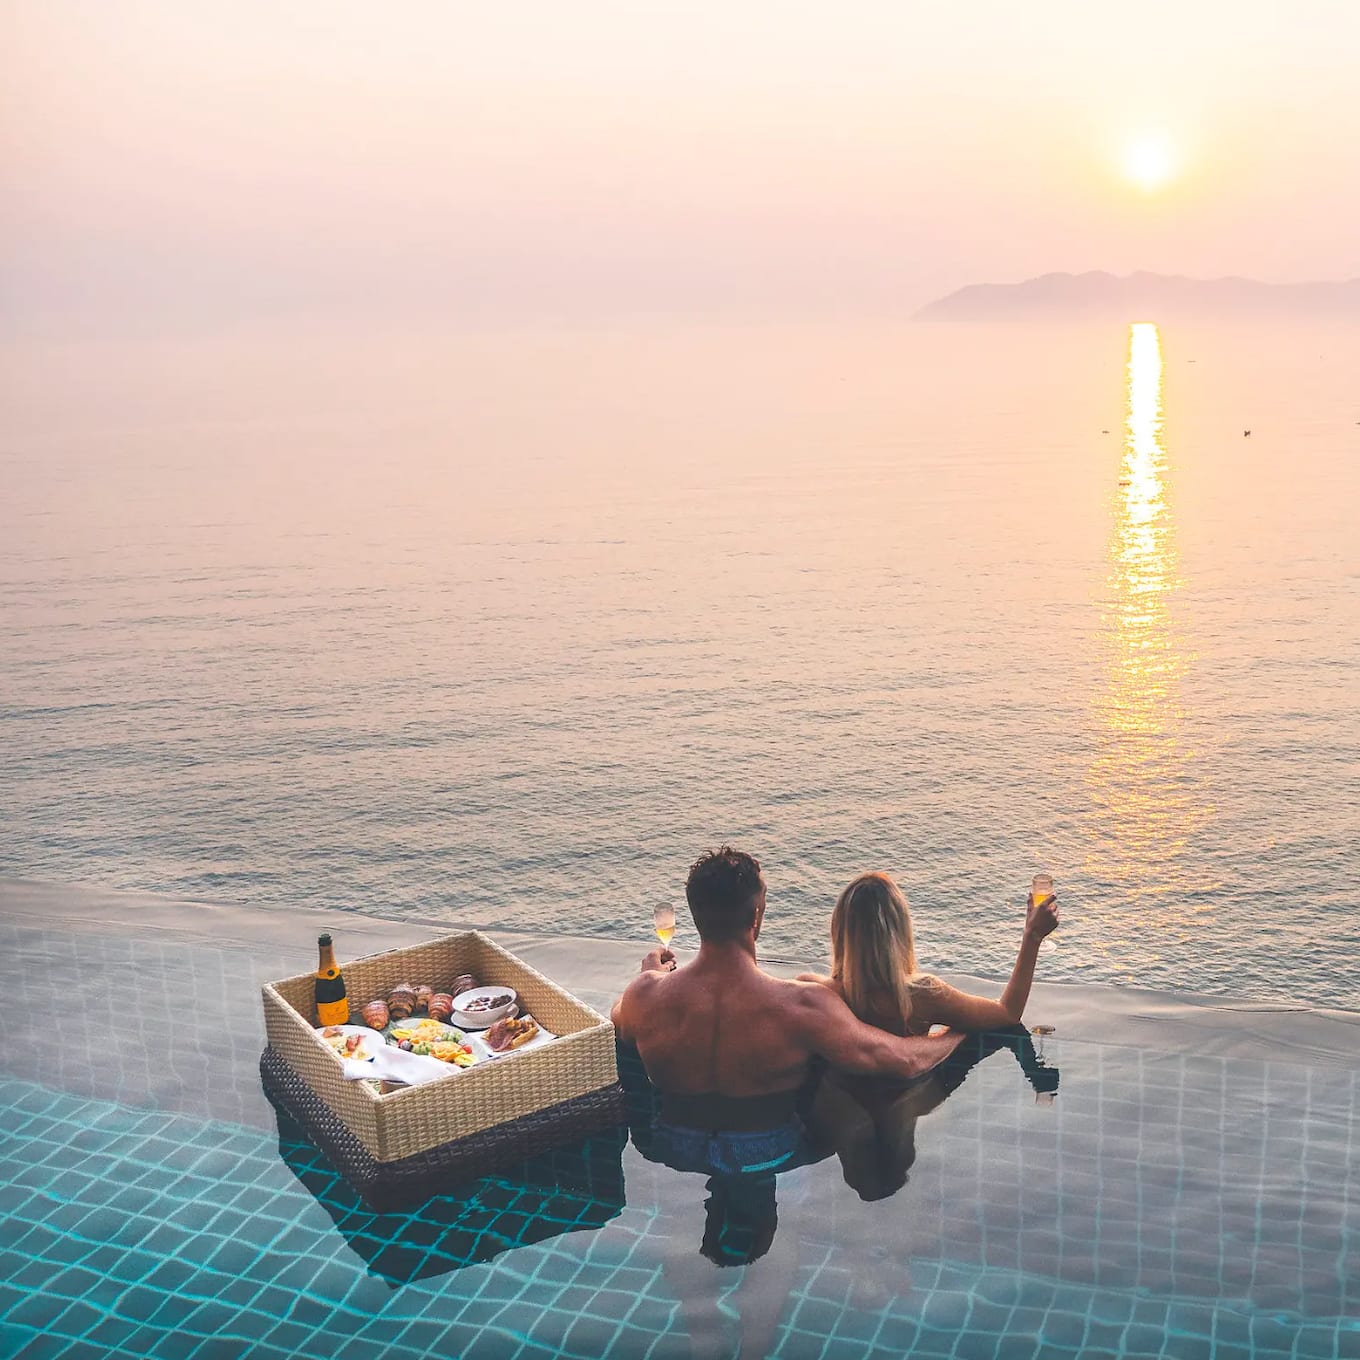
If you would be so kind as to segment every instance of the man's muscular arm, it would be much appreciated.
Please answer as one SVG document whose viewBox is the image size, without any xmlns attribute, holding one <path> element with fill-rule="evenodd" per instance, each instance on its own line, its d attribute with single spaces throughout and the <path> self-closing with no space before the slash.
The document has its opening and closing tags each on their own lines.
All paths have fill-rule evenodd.
<svg viewBox="0 0 1360 1360">
<path fill-rule="evenodd" d="M 861 1022 L 837 995 L 825 987 L 814 983 L 800 985 L 796 1005 L 799 1027 L 810 1049 L 841 1070 L 868 1075 L 879 1075 L 905 1080 L 925 1073 L 949 1056 L 965 1036 L 951 1032 L 935 1038 L 911 1036 L 899 1037 Z"/>
</svg>

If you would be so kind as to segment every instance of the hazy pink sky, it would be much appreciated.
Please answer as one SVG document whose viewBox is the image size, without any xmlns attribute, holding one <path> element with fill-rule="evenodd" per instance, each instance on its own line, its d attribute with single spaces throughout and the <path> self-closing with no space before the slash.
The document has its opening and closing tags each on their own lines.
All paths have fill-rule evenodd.
<svg viewBox="0 0 1360 1360">
<path fill-rule="evenodd" d="M 588 315 L 657 310 L 902 313 L 965 282 L 1012 280 L 1053 269 L 1148 269 L 1286 280 L 1360 275 L 1360 5 L 1350 0 L 1194 0 L 911 3 L 906 0 L 713 4 L 560 0 L 492 5 L 453 0 L 232 0 L 0 0 L 0 139 L 4 200 L 3 302 L 11 325 L 95 326 L 304 313 Z M 1164 138 L 1179 175 L 1158 194 L 1140 191 L 1119 173 L 1128 141 L 1151 132 Z"/>
</svg>

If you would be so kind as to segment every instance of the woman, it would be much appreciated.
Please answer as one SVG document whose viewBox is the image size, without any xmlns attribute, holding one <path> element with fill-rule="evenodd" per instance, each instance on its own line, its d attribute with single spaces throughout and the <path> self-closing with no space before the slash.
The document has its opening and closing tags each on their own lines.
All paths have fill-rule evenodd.
<svg viewBox="0 0 1360 1360">
<path fill-rule="evenodd" d="M 1029 903 L 1022 942 L 1011 977 L 999 1001 L 965 993 L 917 970 L 909 908 L 904 895 L 887 874 L 865 873 L 848 885 L 836 902 L 831 921 L 832 976 L 805 974 L 799 980 L 819 983 L 835 990 L 862 1021 L 898 1034 L 924 1034 L 934 1025 L 974 1032 L 998 1029 L 1018 1023 L 1028 1000 L 1039 944 L 1059 923 L 1053 898 Z M 915 1131 L 917 1120 L 937 1107 L 962 1078 L 955 1072 L 952 1085 L 940 1067 L 907 1086 L 833 1073 L 818 1086 L 808 1119 L 813 1143 L 837 1152 L 847 1184 L 867 1201 L 888 1197 L 904 1184 L 916 1156 Z M 960 1061 L 963 1072 L 986 1055 L 981 1049 Z"/>
<path fill-rule="evenodd" d="M 933 1024 L 974 1032 L 1014 1025 L 1021 1019 L 1030 991 L 1040 942 L 1060 923 L 1054 897 L 1029 902 L 1022 941 L 1009 982 L 997 1001 L 959 991 L 937 978 L 917 971 L 910 914 L 906 898 L 888 874 L 864 873 L 850 883 L 837 900 L 831 917 L 832 976 L 804 974 L 800 980 L 818 982 L 836 991 L 859 1018 L 872 1025 L 899 1034 L 925 1034 Z"/>
</svg>

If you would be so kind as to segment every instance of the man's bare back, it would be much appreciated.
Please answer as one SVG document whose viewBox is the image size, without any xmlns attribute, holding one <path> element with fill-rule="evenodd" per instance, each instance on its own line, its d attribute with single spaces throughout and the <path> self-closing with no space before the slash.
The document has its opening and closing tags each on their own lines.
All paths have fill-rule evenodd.
<svg viewBox="0 0 1360 1360">
<path fill-rule="evenodd" d="M 625 993 L 619 1008 L 622 1030 L 638 1047 L 653 1082 L 668 1093 L 718 1092 L 731 1096 L 752 1096 L 795 1089 L 805 1077 L 813 1047 L 807 1037 L 812 1008 L 805 984 L 784 981 L 765 974 L 747 954 L 732 952 L 672 971 L 643 971 Z"/>
</svg>

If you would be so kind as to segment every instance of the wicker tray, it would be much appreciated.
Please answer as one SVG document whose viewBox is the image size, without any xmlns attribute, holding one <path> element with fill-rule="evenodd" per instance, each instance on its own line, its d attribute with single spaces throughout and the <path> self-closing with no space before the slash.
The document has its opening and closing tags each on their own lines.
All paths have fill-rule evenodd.
<svg viewBox="0 0 1360 1360">
<path fill-rule="evenodd" d="M 317 1034 L 312 973 L 267 984 L 261 989 L 269 1047 L 261 1064 L 272 1093 L 283 1094 L 287 1068 L 362 1150 L 362 1158 L 347 1154 L 342 1170 L 353 1179 L 363 1180 L 366 1166 L 396 1163 L 444 1148 L 440 1161 L 450 1163 L 449 1145 L 470 1149 L 469 1139 L 564 1106 L 579 1114 L 588 1107 L 597 1121 L 607 1111 L 607 1123 L 618 1122 L 621 1108 L 612 1024 L 481 932 L 472 931 L 345 963 L 344 972 L 352 1013 L 404 980 L 446 990 L 460 974 L 471 973 L 482 983 L 514 987 L 524 1009 L 559 1037 L 549 1044 L 508 1054 L 430 1083 L 378 1095 L 367 1083 L 345 1081 L 338 1058 Z M 561 1142 L 586 1132 L 579 1119 L 565 1119 Z M 488 1137 L 475 1145 L 488 1157 L 497 1140 Z M 551 1145 L 537 1134 L 535 1151 Z M 310 1129 L 317 1121 L 296 1110 Z M 596 1095 L 583 1106 L 571 1104 Z"/>
</svg>

